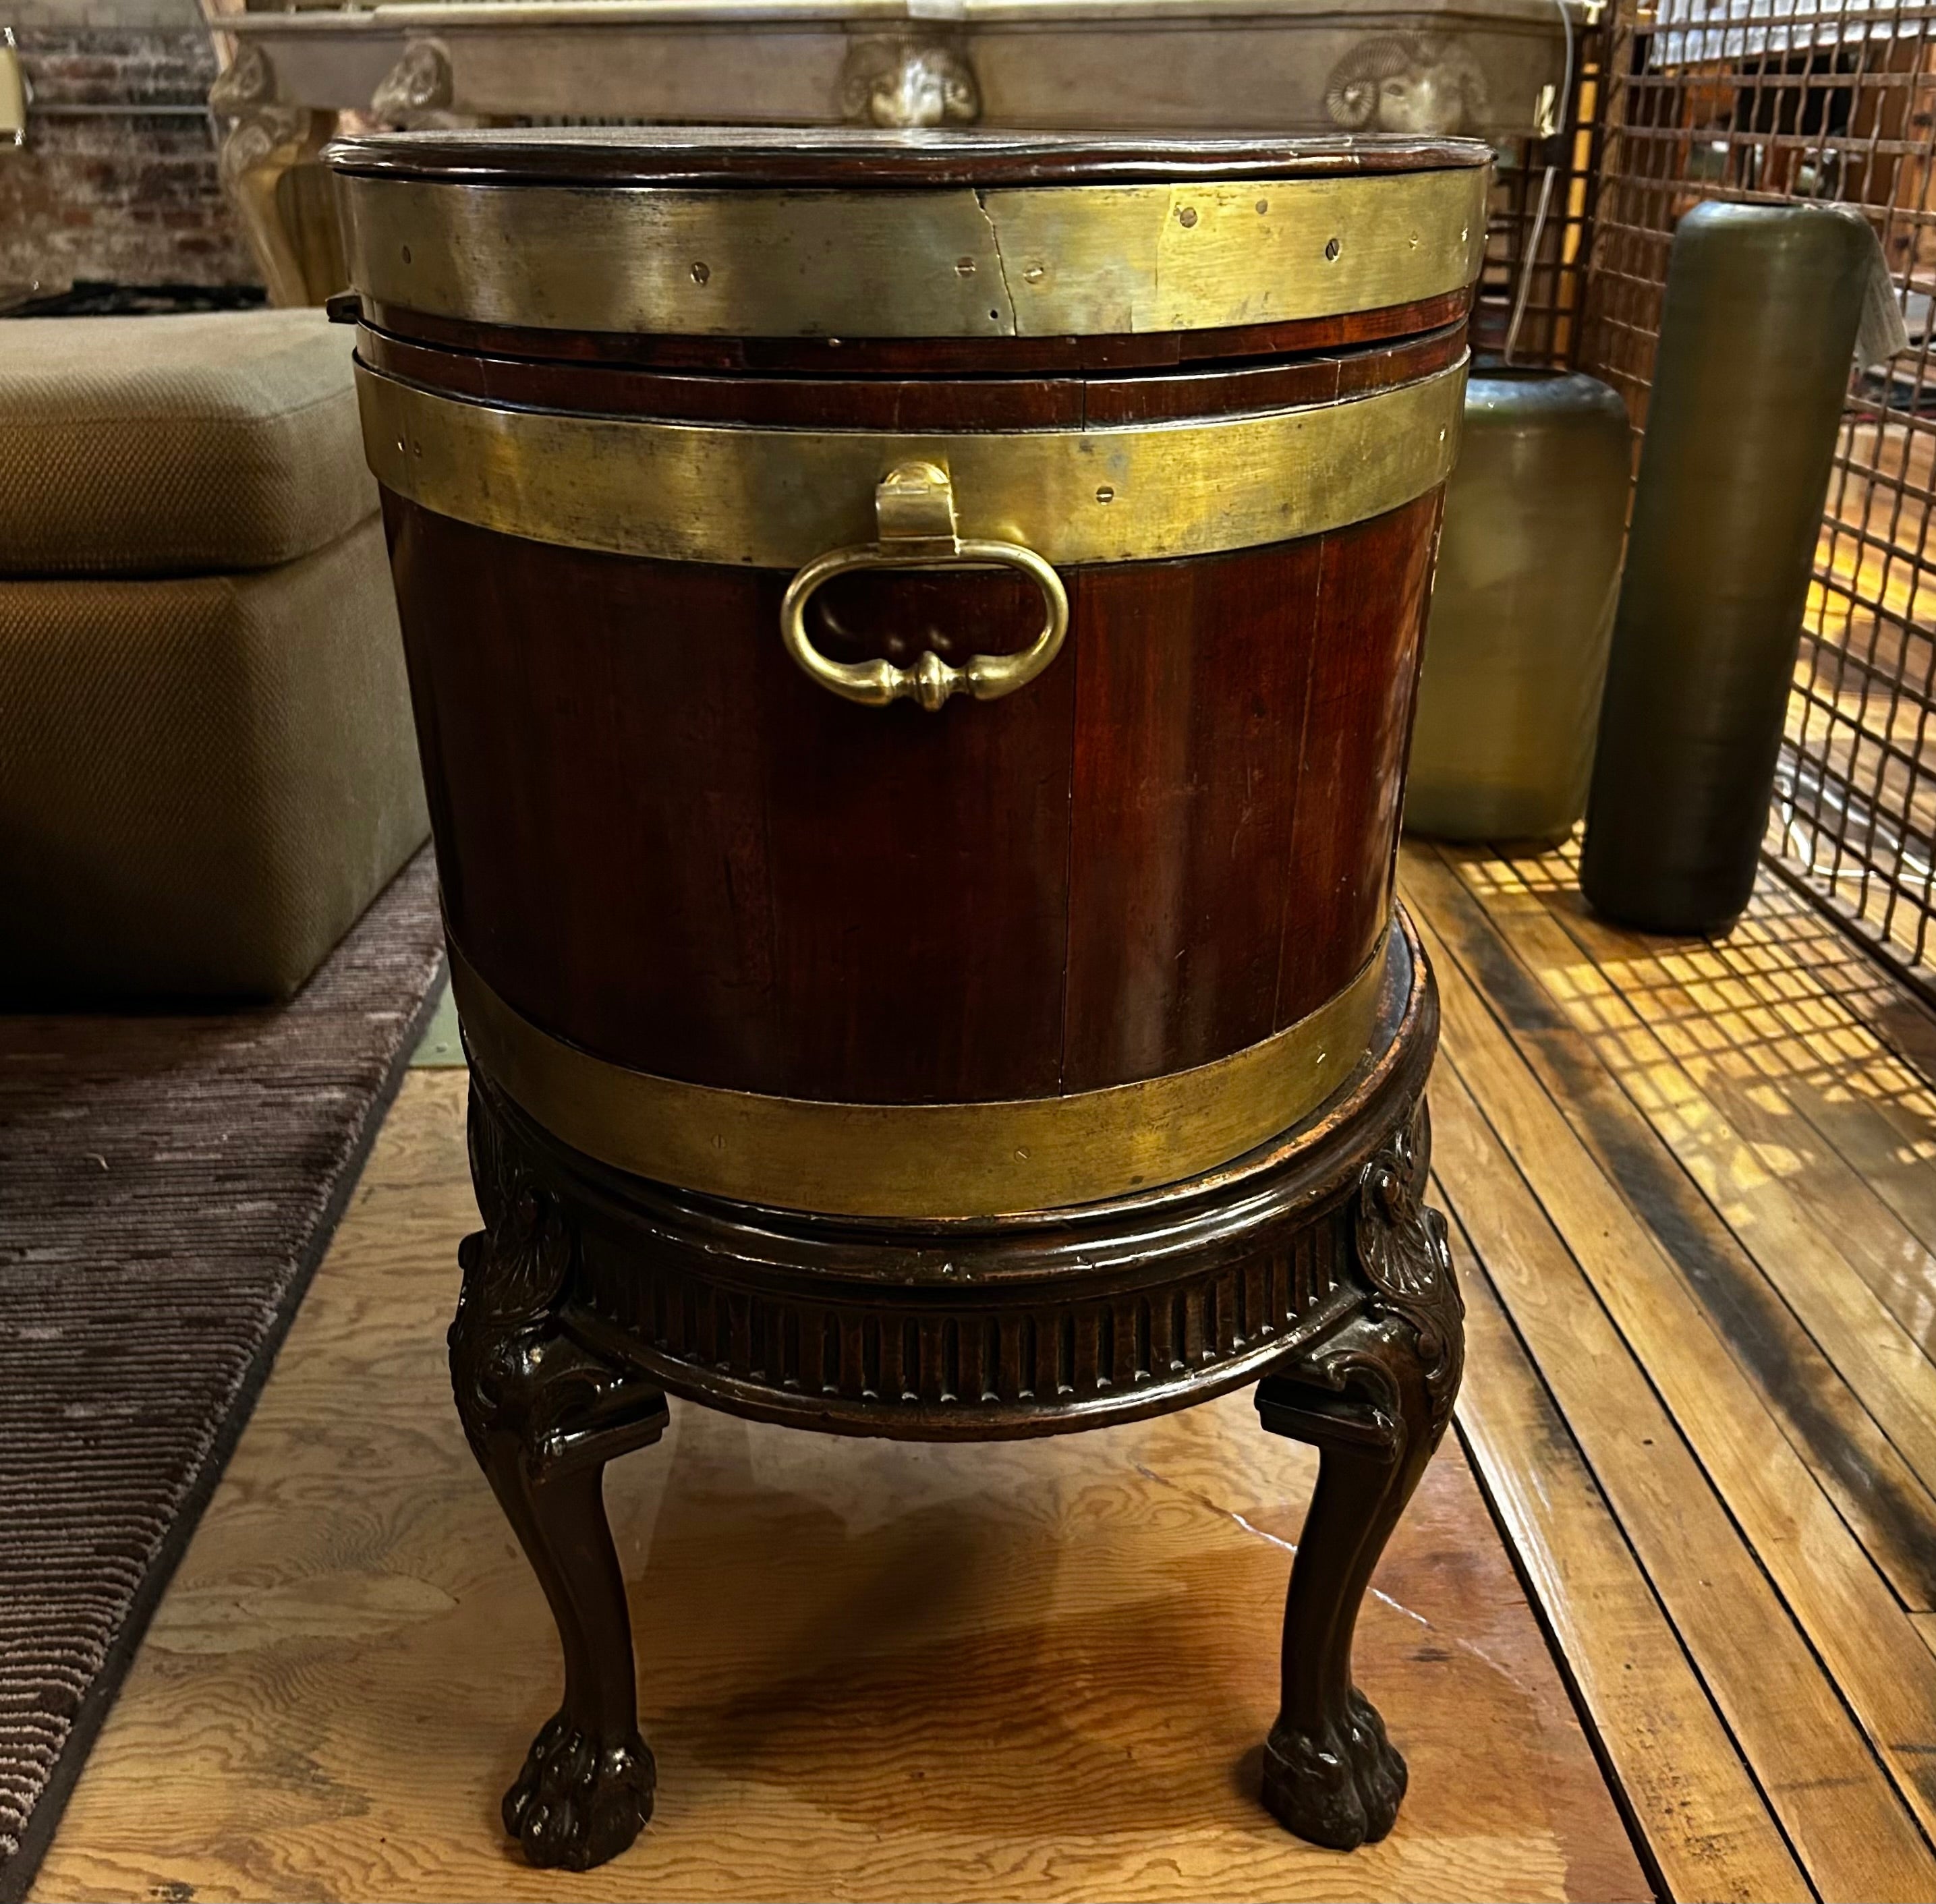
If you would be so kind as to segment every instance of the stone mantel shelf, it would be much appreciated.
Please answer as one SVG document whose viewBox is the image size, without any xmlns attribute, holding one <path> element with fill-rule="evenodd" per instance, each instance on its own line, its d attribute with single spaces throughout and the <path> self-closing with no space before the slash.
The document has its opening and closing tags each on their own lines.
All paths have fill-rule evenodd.
<svg viewBox="0 0 1936 1904">
<path fill-rule="evenodd" d="M 1508 143 L 1555 133 L 1563 115 L 1569 29 L 1595 17 L 1593 0 L 487 0 L 248 11 L 204 0 L 208 23 L 228 60 L 209 104 L 229 125 L 222 165 L 276 302 L 317 302 L 340 286 L 340 251 L 326 195 L 313 192 L 292 216 L 291 174 L 308 168 L 340 125 L 440 127 L 509 122 L 959 125 L 1087 131 L 1461 134 Z"/>
</svg>

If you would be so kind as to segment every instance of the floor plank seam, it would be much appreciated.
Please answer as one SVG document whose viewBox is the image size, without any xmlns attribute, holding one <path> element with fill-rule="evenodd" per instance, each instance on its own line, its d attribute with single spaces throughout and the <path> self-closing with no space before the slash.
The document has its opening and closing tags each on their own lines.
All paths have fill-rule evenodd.
<svg viewBox="0 0 1936 1904">
<path fill-rule="evenodd" d="M 1649 1146 L 1680 1179 L 1683 1178 L 1725 1233 L 1732 1238 L 1744 1259 L 1753 1268 L 1768 1301 L 1780 1307 L 1815 1349 L 1847 1392 L 1852 1405 L 1868 1419 L 1878 1436 L 1901 1461 L 1906 1472 L 1926 1490 L 1928 1485 L 1911 1450 L 1904 1449 L 1901 1439 L 1856 1383 L 1780 1283 L 1772 1275 L 1754 1244 L 1741 1231 L 1635 1099 L 1626 1079 L 1599 1053 L 1591 1036 L 1572 1028 L 1590 1061 L 1633 1110 L 1638 1126 L 1652 1139 Z M 1665 1248 L 1683 1282 L 1705 1310 L 1738 1366 L 1760 1387 L 1751 1365 L 1744 1361 L 1723 1319 L 1717 1314 L 1710 1296 L 1693 1268 L 1659 1229 L 1657 1217 L 1643 1213 L 1642 1221 Z M 1564 1017 L 1564 1005 L 1553 996 L 1538 972 L 1532 969 L 1476 895 L 1473 896 L 1502 951 Z M 1596 1156 L 1614 1189 L 1637 1210 L 1641 1205 L 1635 1186 L 1624 1181 Z M 1810 1449 L 1789 1431 L 1788 1438 L 1812 1471 L 1818 1472 Z M 1865 1289 L 1868 1287 L 1856 1265 L 1840 1250 L 1835 1256 Z M 1614 982 L 1587 947 L 1578 945 L 1581 953 L 1611 985 Z M 1590 1153 L 1594 1150 L 1587 1135 L 1569 1116 L 1567 1120 Z M 1826 1490 L 1846 1523 L 1849 1520 L 1847 1509 L 1833 1490 Z M 1467 975 L 1481 995 L 1490 996 L 1486 987 L 1469 971 Z M 1542 1075 L 1540 1079 L 1564 1114 L 1566 1109 Z M 1464 890 L 1471 893 L 1471 885 L 1454 866 L 1450 869 Z M 1903 1341 L 1919 1352 L 1920 1346 L 1904 1330 Z M 1905 1606 L 1910 1603 L 1891 1580 L 1892 1589 Z M 1789 1426 L 1781 1412 L 1771 1409 L 1786 1432 Z M 1567 930 L 1567 921 L 1556 917 L 1554 923 L 1562 930 Z M 1936 1501 L 1928 1502 L 1929 1513 L 1936 1516 Z M 1568 930 L 1568 941 L 1579 945 L 1577 938 Z M 1890 1327 L 1899 1327 L 1898 1319 L 1891 1316 Z M 1538 1065 L 1529 1065 L 1536 1077 L 1540 1075 Z M 1919 1367 L 1924 1358 L 1919 1352 L 1916 1358 Z"/>
<path fill-rule="evenodd" d="M 1662 1904 L 1693 1904 L 1677 1896 L 1662 1867 L 1658 1851 L 1553 1621 L 1547 1605 L 1500 1506 L 1489 1467 L 1475 1449 L 1463 1395 L 1454 1422 L 1487 1509 L 1547 1643 L 1591 1748 L 1613 1794 L 1650 1883 Z M 1807 1870 L 1799 1851 L 1770 1803 L 1768 1791 L 1686 1645 L 1619 1517 L 1608 1504 L 1606 1516 L 1667 1629 L 1674 1635 L 1689 1673 L 1705 1697 L 1714 1719 L 1739 1758 L 1742 1771 L 1762 1802 L 1770 1824 L 1806 1879 Z M 1524 1359 L 1557 1415 L 1571 1447 L 1605 1506 L 1605 1491 L 1593 1464 L 1581 1446 L 1503 1297 L 1492 1284 L 1478 1248 L 1466 1238 L 1466 1259 L 1474 1274 L 1485 1277 Z M 1455 1198 L 1435 1173 L 1434 1190 L 1457 1222 Z M 1820 1904 L 1820 1892 L 1810 1883 L 1809 1896 Z"/>
<path fill-rule="evenodd" d="M 1854 1384 L 1747 1241 L 1739 1235 L 1693 1173 L 1635 1101 L 1623 1079 L 1593 1049 L 1591 1038 L 1565 1020 L 1562 1007 L 1450 863 L 1446 869 L 1479 915 L 1499 954 L 1559 1017 L 1561 1031 L 1581 1046 L 1585 1061 L 1632 1111 L 1647 1155 L 1657 1158 L 1667 1177 L 1683 1184 L 1739 1253 L 1766 1302 L 1779 1309 L 1816 1354 L 1853 1412 L 1860 1416 L 1898 1463 L 1908 1482 L 1923 1496 L 1923 1524 L 1936 1524 L 1936 1505 L 1917 1467 L 1864 1395 Z M 1460 967 L 1477 995 L 1487 1000 L 1489 1011 L 1615 1192 L 1636 1212 L 1741 1371 L 1760 1392 L 1770 1413 L 1866 1550 L 1870 1542 L 1851 1521 L 1849 1504 L 1824 1478 L 1825 1457 L 1792 1415 L 1796 1398 L 1778 1399 L 1738 1344 L 1703 1272 L 1688 1253 L 1692 1240 L 1676 1243 L 1659 1210 L 1653 1208 L 1645 1185 L 1636 1186 L 1598 1151 L 1590 1127 L 1584 1129 L 1568 1112 L 1565 1099 L 1526 1053 L 1512 1023 L 1502 1016 L 1486 979 L 1461 961 Z M 1912 1603 L 1886 1568 L 1884 1576 L 1897 1601 L 1906 1606 Z M 1457 957 L 1448 941 L 1447 954 Z"/>
<path fill-rule="evenodd" d="M 1582 1280 L 1644 1379 L 1699 1473 L 1747 1558 L 1768 1585 L 1770 1592 L 1794 1627 L 1798 1639 L 1820 1670 L 1826 1684 L 1842 1706 L 1854 1733 L 1873 1759 L 1877 1773 L 1903 1800 L 1911 1823 L 1934 1857 L 1936 1848 L 1892 1771 L 1813 1641 L 1805 1624 L 1759 1555 L 1698 1449 L 1689 1440 L 1674 1413 L 1662 1395 L 1647 1368 L 1607 1307 L 1591 1277 L 1583 1273 Z M 1769 1808 L 1769 1815 L 1818 1897 L 1824 1895 L 1808 1862 L 1795 1845 L 1792 1833 L 1771 1803 L 1767 1783 L 1715 1697 L 1712 1676 L 1689 1654 L 1689 1666 L 1714 1709 L 1716 1717 L 1741 1754 L 1744 1768 Z M 1502 1296 L 1498 1299 L 1531 1367 L 1550 1395 L 1570 1441 L 1604 1499 L 1607 1497 L 1603 1470 L 1587 1454 L 1580 1441 L 1571 1415 L 1554 1390 L 1539 1357 L 1526 1342 L 1510 1303 Z M 1563 1244 L 1564 1235 L 1534 1185 L 1520 1171 L 1520 1179 Z M 1635 1555 L 1636 1564 L 1659 1604 L 1659 1591 L 1651 1571 Z M 1633 1543 L 1623 1520 L 1609 1505 L 1610 1515 L 1631 1552 Z M 1454 1215 L 1458 1215 L 1458 1195 L 1447 1186 L 1447 1198 Z M 1678 1637 L 1680 1626 L 1663 1603 L 1662 1610 Z M 1520 1563 L 1517 1548 L 1508 1542 L 1517 1570 Z M 1484 1259 L 1475 1247 L 1474 1259 L 1483 1270 Z M 1496 1139 L 1499 1135 L 1487 1118 L 1487 1122 Z M 1475 1473 L 1481 1474 L 1484 1488 L 1483 1470 L 1475 1467 Z M 1450 1062 L 1449 1068 L 1457 1072 L 1456 1062 Z M 1449 1062 L 1441 1052 L 1441 1062 Z"/>
<path fill-rule="evenodd" d="M 1865 1753 L 1905 1808 L 1911 1830 L 1927 1853 L 1931 1848 L 1931 1833 L 1923 1814 L 1930 1804 L 1905 1770 L 1898 1770 L 1864 1719 L 1849 1689 L 1837 1676 L 1812 1630 L 1810 1610 L 1786 1590 L 1756 1543 L 1714 1467 L 1673 1407 L 1654 1371 L 1615 1313 L 1597 1279 L 1581 1265 L 1583 1283 L 1694 1464 L 1748 1561 L 1762 1579 L 1822 1675 L 1831 1697 L 1847 1717 Z M 1757 1383 L 1739 1362 L 1723 1332 L 1717 1329 L 1698 1292 L 1686 1286 L 1683 1276 L 1589 1143 L 1546 1077 L 1521 1049 L 1520 1039 L 1484 982 L 1437 930 L 1431 908 L 1423 907 L 1429 949 L 1466 987 L 1540 1102 L 1556 1118 L 1587 1168 L 1648 1235 L 1692 1308 L 1714 1337 L 1714 1349 L 1733 1368 L 1794 1455 L 1802 1482 L 1817 1494 L 1850 1540 L 1857 1573 L 1867 1567 L 1898 1610 L 1901 1599 L 1878 1569 L 1780 1416 L 1769 1409 Z M 1558 1240 L 1566 1245 L 1567 1227 L 1506 1141 L 1481 1092 L 1466 1074 L 1452 1036 L 1441 1056 L 1470 1094 L 1479 1115 Z M 1485 924 L 1504 954 L 1536 987 L 1540 983 L 1492 920 Z M 1634 1114 L 1654 1144 L 1661 1140 L 1635 1106 Z M 1572 1416 L 1562 1408 L 1561 1415 L 1577 1445 L 1579 1437 Z M 1441 857 L 1444 870 L 1466 888 L 1454 866 Z M 1685 1167 L 1668 1147 L 1661 1146 L 1676 1169 Z M 1536 1358 L 1533 1365 L 1551 1389 L 1550 1377 Z"/>
<path fill-rule="evenodd" d="M 1617 971 L 1608 967 L 1581 934 L 1578 921 L 1565 909 L 1554 905 L 1550 898 L 1533 893 L 1529 896 L 1541 899 L 1546 914 L 1578 950 L 1582 957 L 1594 966 L 1613 994 L 1666 1054 L 1659 1062 L 1674 1067 L 1686 1081 L 1691 1091 L 1712 1103 L 1714 1094 L 1698 1080 L 1688 1069 L 1686 1062 L 1666 1047 L 1634 1004 L 1632 990 L 1623 984 Z M 1862 1180 L 1863 1190 L 1870 1194 L 1901 1230 L 1904 1237 L 1928 1256 L 1932 1253 L 1910 1226 L 1862 1179 L 1862 1174 L 1804 1108 L 1790 1102 L 1792 1111 L 1837 1158 L 1842 1168 L 1852 1177 Z M 1735 1236 L 1746 1253 L 1759 1262 L 1759 1256 L 1753 1242 L 1742 1232 L 1699 1177 L 1677 1155 L 1676 1161 L 1723 1226 Z M 1936 1356 L 1931 1354 L 1929 1345 L 1919 1339 L 1906 1322 L 1883 1301 L 1883 1306 L 1893 1327 L 1900 1331 L 1906 1344 L 1914 1351 L 1922 1362 L 1936 1369 Z M 1604 1067 L 1650 1127 L 1653 1121 L 1633 1095 L 1632 1089 L 1621 1071 L 1601 1059 Z M 1778 1285 L 1770 1280 L 1770 1288 L 1794 1316 L 1798 1325 L 1821 1346 L 1820 1337 Z M 1830 1235 L 1824 1238 L 1847 1265 L 1850 1272 L 1864 1287 L 1874 1288 L 1858 1265 Z M 1913 1470 L 1919 1472 L 1913 1459 L 1878 1419 L 1877 1425 Z M 1760 1147 L 1754 1139 L 1735 1129 L 1735 1138 L 1753 1154 Z M 1447 861 L 1470 890 L 1470 881 L 1464 880 L 1457 862 Z M 1544 984 L 1537 972 L 1529 972 L 1534 982 Z M 1729 1123 L 1724 1108 L 1717 1106 L 1723 1121 Z M 1833 1365 L 1835 1358 L 1825 1347 L 1823 1352 Z M 1662 1142 L 1672 1155 L 1672 1146 L 1663 1138 Z M 1514 950 L 1508 940 L 1507 950 Z"/>
</svg>

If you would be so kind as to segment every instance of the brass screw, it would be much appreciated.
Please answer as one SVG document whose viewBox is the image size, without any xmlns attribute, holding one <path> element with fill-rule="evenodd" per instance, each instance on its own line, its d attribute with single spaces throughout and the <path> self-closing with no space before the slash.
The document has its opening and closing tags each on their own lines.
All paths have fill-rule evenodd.
<svg viewBox="0 0 1936 1904">
<path fill-rule="evenodd" d="M 1256 201 L 1255 210 L 1259 215 L 1263 215 L 1268 213 L 1269 202 L 1267 199 L 1260 199 Z"/>
<path fill-rule="evenodd" d="M 703 286 L 707 283 L 711 274 L 709 266 L 703 261 L 697 261 L 692 265 L 691 275 L 696 285 Z"/>
<path fill-rule="evenodd" d="M 1335 235 L 1328 240 L 1324 248 L 1324 256 L 1327 261 L 1335 261 L 1340 255 L 1342 249 L 1342 241 Z"/>
<path fill-rule="evenodd" d="M 1026 267 L 1023 274 L 1024 281 L 1030 284 L 1039 283 L 1045 275 L 1044 267 L 1039 264 L 1032 264 Z"/>
<path fill-rule="evenodd" d="M 1179 223 L 1186 228 L 1192 228 L 1197 223 L 1198 216 L 1196 210 L 1192 207 L 1184 207 L 1179 210 L 1178 215 Z"/>
<path fill-rule="evenodd" d="M 954 268 L 959 276 L 966 278 L 973 275 L 976 269 L 976 260 L 971 256 L 963 256 L 956 261 Z"/>
<path fill-rule="evenodd" d="M 1114 500 L 1115 493 L 1112 486 L 1103 485 L 1098 487 L 1096 491 L 1096 499 L 1099 503 L 1106 505 Z"/>
</svg>

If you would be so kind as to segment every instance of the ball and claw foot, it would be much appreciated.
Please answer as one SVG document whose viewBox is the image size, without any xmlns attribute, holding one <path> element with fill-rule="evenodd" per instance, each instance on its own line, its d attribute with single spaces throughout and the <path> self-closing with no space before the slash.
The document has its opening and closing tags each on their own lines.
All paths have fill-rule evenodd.
<svg viewBox="0 0 1936 1904">
<path fill-rule="evenodd" d="M 1384 1838 L 1393 1825 L 1408 1779 L 1405 1760 L 1387 1738 L 1382 1720 L 1369 1700 L 1353 1688 L 1344 1724 L 1317 1738 L 1274 1726 L 1266 1745 L 1262 1797 L 1268 1809 L 1291 1832 L 1309 1842 L 1341 1851 Z"/>
<path fill-rule="evenodd" d="M 507 1830 L 519 1842 L 531 1865 L 582 1871 L 602 1864 L 629 1848 L 652 1814 L 656 1769 L 651 1751 L 636 1731 L 625 1743 L 599 1748 L 561 1713 L 552 1718 L 536 1736 L 521 1773 L 504 1799 L 502 1814 Z"/>
</svg>

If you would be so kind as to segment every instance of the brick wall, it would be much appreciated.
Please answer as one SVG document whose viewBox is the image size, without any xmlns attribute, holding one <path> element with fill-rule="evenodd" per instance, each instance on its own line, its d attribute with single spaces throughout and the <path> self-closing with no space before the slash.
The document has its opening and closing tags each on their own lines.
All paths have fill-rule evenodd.
<svg viewBox="0 0 1936 1904">
<path fill-rule="evenodd" d="M 216 69 L 212 46 L 192 0 L 0 0 L 0 23 L 14 26 L 32 95 L 25 147 L 0 149 L 0 298 L 33 288 L 52 292 L 82 278 L 144 283 L 250 284 L 260 277 L 219 181 L 213 132 L 201 107 Z M 68 116 L 46 109 L 71 104 L 149 110 Z"/>
</svg>

